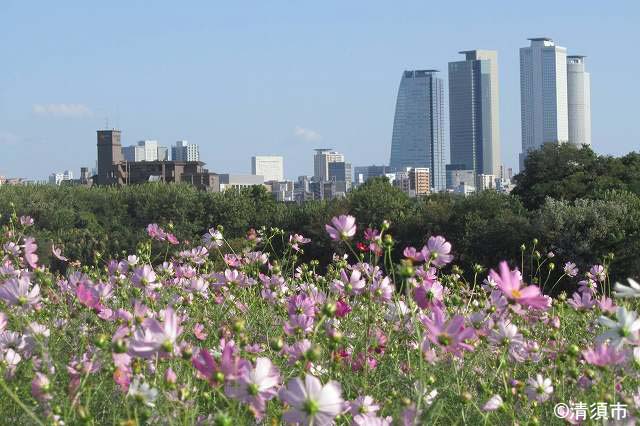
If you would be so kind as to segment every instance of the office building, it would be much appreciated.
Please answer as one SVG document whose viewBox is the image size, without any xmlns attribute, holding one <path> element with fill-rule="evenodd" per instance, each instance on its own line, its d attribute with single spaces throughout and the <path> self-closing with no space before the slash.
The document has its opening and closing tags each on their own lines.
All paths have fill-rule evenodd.
<svg viewBox="0 0 640 426">
<path fill-rule="evenodd" d="M 404 71 L 399 87 L 393 127 L 390 162 L 390 167 L 400 171 L 408 167 L 425 168 L 430 168 L 432 180 L 431 185 L 438 192 L 445 189 L 444 117 L 443 100 L 443 82 L 436 74 L 437 70 L 416 70 L 414 71 Z"/>
<path fill-rule="evenodd" d="M 591 146 L 591 118 L 590 95 L 590 75 L 585 69 L 585 56 L 567 56 L 567 90 L 568 112 L 568 139 L 571 144 Z"/>
<path fill-rule="evenodd" d="M 73 172 L 69 170 L 65 170 L 64 172 L 59 172 L 53 173 L 50 175 L 48 180 L 49 184 L 56 185 L 61 185 L 62 183 L 69 182 L 73 181 Z"/>
<path fill-rule="evenodd" d="M 279 156 L 253 156 L 251 159 L 251 174 L 264 176 L 264 182 L 275 181 L 279 182 L 284 180 L 283 157 Z"/>
<path fill-rule="evenodd" d="M 520 156 L 520 169 L 524 168 L 524 160 L 529 152 L 539 148 L 546 143 L 564 143 L 569 140 L 568 127 L 567 76 L 567 61 L 566 48 L 556 45 L 551 38 L 530 38 L 531 45 L 520 49 L 521 116 L 522 136 L 522 152 Z"/>
<path fill-rule="evenodd" d="M 429 168 L 414 168 L 408 167 L 404 170 L 395 172 L 394 177 L 392 181 L 392 185 L 398 188 L 407 194 L 412 197 L 416 197 L 428 195 L 431 191 L 430 172 Z"/>
<path fill-rule="evenodd" d="M 122 154 L 125 161 L 130 162 L 153 161 L 168 161 L 168 150 L 165 146 L 160 146 L 156 140 L 144 140 L 138 142 L 136 145 L 128 146 L 122 148 Z"/>
<path fill-rule="evenodd" d="M 293 181 L 271 181 L 265 184 L 268 188 L 268 189 L 274 197 L 276 201 L 286 202 L 290 202 L 295 201 L 295 185 Z"/>
<path fill-rule="evenodd" d="M 450 154 L 452 164 L 462 164 L 466 170 L 472 170 L 477 174 L 493 174 L 498 173 L 500 162 L 499 97 L 497 52 L 489 50 L 472 50 L 459 52 L 465 55 L 464 61 L 449 62 L 449 88 Z"/>
<path fill-rule="evenodd" d="M 344 162 L 344 155 L 335 151 L 329 148 L 322 148 L 320 149 L 315 149 L 316 152 L 314 156 L 314 180 L 322 182 L 323 181 L 329 181 L 329 163 L 336 162 Z"/>
<path fill-rule="evenodd" d="M 352 167 L 350 163 L 342 161 L 338 162 L 332 162 L 328 163 L 328 179 L 326 180 L 337 182 L 337 192 L 348 192 L 351 188 L 353 178 L 352 173 Z"/>
<path fill-rule="evenodd" d="M 391 172 L 391 168 L 387 166 L 381 165 L 383 166 L 372 165 L 370 166 L 362 166 L 354 168 L 354 183 L 358 185 L 363 183 L 372 178 L 384 176 Z"/>
<path fill-rule="evenodd" d="M 466 166 L 462 164 L 450 164 L 446 166 L 446 186 L 448 190 L 454 190 L 460 186 L 460 184 L 464 183 L 469 187 L 474 187 L 476 182 L 475 179 L 476 173 L 471 169 L 466 169 Z"/>
<path fill-rule="evenodd" d="M 192 144 L 185 140 L 181 140 L 176 142 L 175 146 L 172 147 L 172 155 L 171 157 L 173 161 L 200 161 L 199 152 L 199 146 L 196 144 Z"/>
<path fill-rule="evenodd" d="M 231 189 L 239 191 L 241 189 L 264 184 L 264 177 L 260 175 L 249 175 L 227 174 L 218 174 L 219 182 L 219 188 L 220 192 Z"/>
</svg>

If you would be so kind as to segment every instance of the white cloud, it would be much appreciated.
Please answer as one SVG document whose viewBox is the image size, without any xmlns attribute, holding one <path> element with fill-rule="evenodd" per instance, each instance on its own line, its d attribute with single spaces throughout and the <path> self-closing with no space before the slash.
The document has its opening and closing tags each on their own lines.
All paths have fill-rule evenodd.
<svg viewBox="0 0 640 426">
<path fill-rule="evenodd" d="M 294 130 L 294 135 L 298 138 L 309 142 L 318 141 L 322 139 L 322 137 L 319 133 L 314 130 L 305 128 L 298 126 L 296 126 Z"/>
<path fill-rule="evenodd" d="M 92 116 L 92 112 L 85 104 L 67 104 L 61 103 L 59 104 L 34 104 L 32 109 L 34 114 L 41 116 L 73 118 L 80 118 Z"/>
</svg>

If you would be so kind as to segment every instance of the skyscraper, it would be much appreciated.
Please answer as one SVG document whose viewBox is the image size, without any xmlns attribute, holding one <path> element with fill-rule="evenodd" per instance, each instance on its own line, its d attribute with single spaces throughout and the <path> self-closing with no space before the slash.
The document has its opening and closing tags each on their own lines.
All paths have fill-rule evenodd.
<svg viewBox="0 0 640 426">
<path fill-rule="evenodd" d="M 319 149 L 315 149 L 316 153 L 314 156 L 314 180 L 322 182 L 329 180 L 329 163 L 336 162 L 344 162 L 344 155 L 335 151 L 329 148 L 321 148 Z"/>
<path fill-rule="evenodd" d="M 451 164 L 461 165 L 465 170 L 472 170 L 476 174 L 497 174 L 500 164 L 499 98 L 497 52 L 488 50 L 473 50 L 458 52 L 465 55 L 465 61 L 449 62 L 449 101 Z"/>
<path fill-rule="evenodd" d="M 522 152 L 520 156 L 520 168 L 523 169 L 524 159 L 531 150 L 538 149 L 545 143 L 563 143 L 569 141 L 568 128 L 567 70 L 566 48 L 555 45 L 554 41 L 549 38 L 530 38 L 531 45 L 520 49 L 521 116 L 522 136 Z"/>
<path fill-rule="evenodd" d="M 351 163 L 341 161 L 339 162 L 332 162 L 328 163 L 328 180 L 338 182 L 343 182 L 344 192 L 348 192 L 351 187 L 353 178 L 352 173 L 352 167 Z"/>
<path fill-rule="evenodd" d="M 568 115 L 568 138 L 570 143 L 578 145 L 591 145 L 591 121 L 590 98 L 590 75 L 585 69 L 584 56 L 567 56 L 567 83 Z"/>
<path fill-rule="evenodd" d="M 177 141 L 174 147 L 172 147 L 172 161 L 199 161 L 199 146 L 196 144 L 192 144 L 185 140 Z"/>
<path fill-rule="evenodd" d="M 283 157 L 279 156 L 253 156 L 251 159 L 251 171 L 252 175 L 262 175 L 265 182 L 273 181 L 277 181 L 279 182 L 284 180 L 283 165 Z"/>
<path fill-rule="evenodd" d="M 436 76 L 437 70 L 414 70 L 404 72 L 399 87 L 393 127 L 390 163 L 390 167 L 400 171 L 408 167 L 426 167 L 430 169 L 432 187 L 438 191 L 445 190 L 444 122 L 443 99 L 443 80 Z"/>
</svg>

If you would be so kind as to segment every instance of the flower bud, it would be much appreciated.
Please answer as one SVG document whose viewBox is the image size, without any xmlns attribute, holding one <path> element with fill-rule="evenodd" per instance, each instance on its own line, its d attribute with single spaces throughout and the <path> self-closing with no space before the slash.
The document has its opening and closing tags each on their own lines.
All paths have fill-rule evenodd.
<svg viewBox="0 0 640 426">
<path fill-rule="evenodd" d="M 283 348 L 284 344 L 283 338 L 279 337 L 272 337 L 269 342 L 270 348 L 274 351 L 279 351 Z"/>
</svg>

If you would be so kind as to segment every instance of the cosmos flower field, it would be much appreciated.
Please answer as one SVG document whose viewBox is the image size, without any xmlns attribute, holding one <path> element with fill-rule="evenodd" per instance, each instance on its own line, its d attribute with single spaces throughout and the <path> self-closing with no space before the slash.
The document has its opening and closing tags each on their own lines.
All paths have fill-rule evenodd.
<svg viewBox="0 0 640 426">
<path fill-rule="evenodd" d="M 179 241 L 169 225 L 149 224 L 147 241 L 135 252 L 118 259 L 98 259 L 90 266 L 65 257 L 64 247 L 52 246 L 52 254 L 63 267 L 53 271 L 38 263 L 43 243 L 30 238 L 31 217 L 13 215 L 0 235 L 0 424 L 31 425 L 122 424 L 188 425 L 297 424 L 303 425 L 538 424 L 634 424 L 640 405 L 640 321 L 636 314 L 640 285 L 631 279 L 624 283 L 610 283 L 607 257 L 582 272 L 569 259 L 556 265 L 554 253 L 540 255 L 534 244 L 522 249 L 520 264 L 478 265 L 466 275 L 455 265 L 455 248 L 442 236 L 424 236 L 425 247 L 405 247 L 399 264 L 392 263 L 393 238 L 385 221 L 376 229 L 358 229 L 354 216 L 337 216 L 324 227 L 337 248 L 331 265 L 321 270 L 317 261 L 302 264 L 299 259 L 310 239 L 278 229 L 250 230 L 242 249 L 227 244 L 222 227 L 213 227 L 197 242 Z M 562 270 L 561 279 L 549 282 L 550 270 Z M 556 287 L 573 289 L 551 299 Z"/>
</svg>

